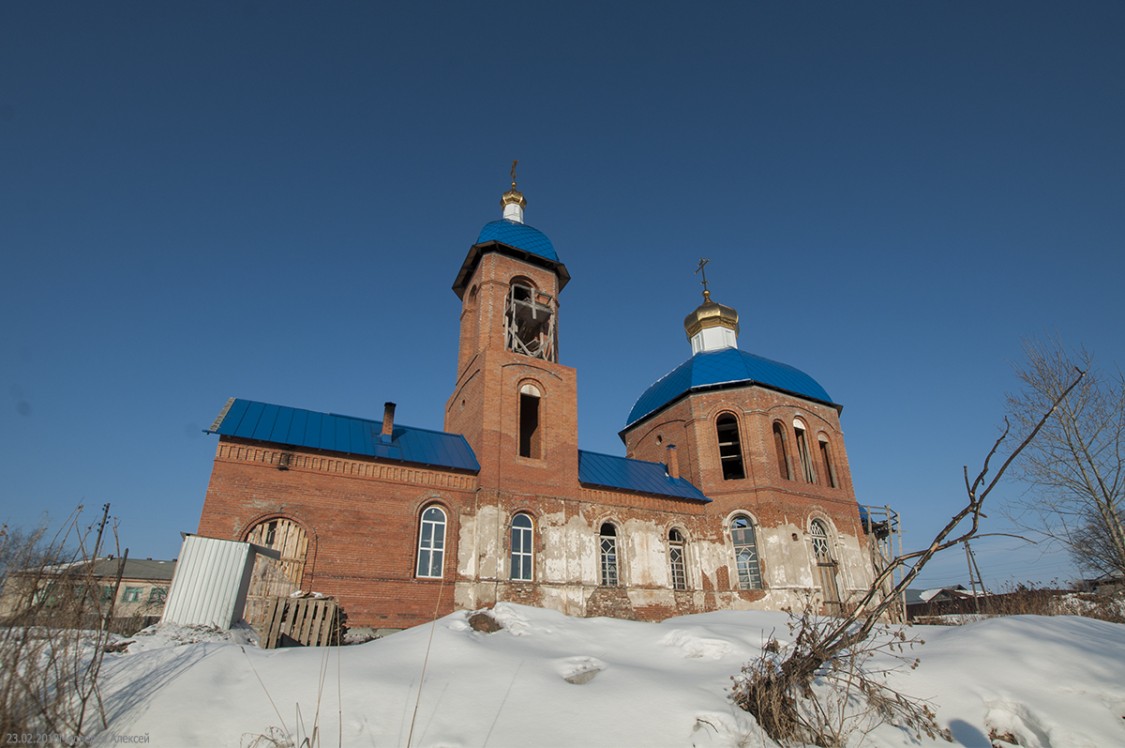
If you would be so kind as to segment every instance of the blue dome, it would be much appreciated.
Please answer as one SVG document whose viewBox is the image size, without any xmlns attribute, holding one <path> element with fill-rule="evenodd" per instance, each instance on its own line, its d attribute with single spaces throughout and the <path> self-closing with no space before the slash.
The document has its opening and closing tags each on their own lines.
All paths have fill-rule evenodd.
<svg viewBox="0 0 1125 748">
<path fill-rule="evenodd" d="M 812 377 L 793 367 L 733 348 L 698 353 L 650 386 L 634 405 L 628 417 L 626 428 L 659 410 L 690 391 L 722 385 L 747 385 L 756 384 L 827 404 L 833 404 L 829 395 Z"/>
<path fill-rule="evenodd" d="M 475 244 L 481 244 L 492 241 L 496 241 L 509 246 L 557 263 L 559 259 L 550 240 L 540 231 L 526 224 L 505 219 L 501 219 L 486 224 L 482 229 Z"/>
</svg>

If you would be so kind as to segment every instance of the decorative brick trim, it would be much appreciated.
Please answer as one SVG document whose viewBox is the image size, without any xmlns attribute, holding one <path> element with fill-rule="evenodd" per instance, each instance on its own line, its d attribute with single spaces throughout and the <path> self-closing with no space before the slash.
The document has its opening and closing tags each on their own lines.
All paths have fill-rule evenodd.
<svg viewBox="0 0 1125 748">
<path fill-rule="evenodd" d="M 277 468 L 281 463 L 283 455 L 290 455 L 287 469 L 334 474 L 364 479 L 395 482 L 404 484 L 432 486 L 457 490 L 473 490 L 476 486 L 476 476 L 404 466 L 373 461 L 363 461 L 324 455 L 312 455 L 295 451 L 262 447 L 229 442 L 220 442 L 216 459 L 234 462 L 254 463 Z"/>
</svg>

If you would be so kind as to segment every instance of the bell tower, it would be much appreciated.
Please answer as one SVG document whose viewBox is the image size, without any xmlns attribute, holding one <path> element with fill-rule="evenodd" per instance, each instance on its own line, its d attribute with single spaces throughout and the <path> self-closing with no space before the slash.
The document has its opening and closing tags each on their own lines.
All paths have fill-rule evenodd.
<svg viewBox="0 0 1125 748">
<path fill-rule="evenodd" d="M 525 490 L 545 491 L 563 480 L 577 482 L 577 402 L 575 369 L 559 365 L 559 294 L 570 278 L 547 236 L 522 221 L 527 201 L 517 187 L 513 162 L 511 188 L 501 196 L 502 217 L 485 225 L 467 254 L 452 287 L 461 302 L 457 383 L 446 407 L 445 431 L 464 434 L 478 458 L 482 489 L 517 484 Z"/>
</svg>

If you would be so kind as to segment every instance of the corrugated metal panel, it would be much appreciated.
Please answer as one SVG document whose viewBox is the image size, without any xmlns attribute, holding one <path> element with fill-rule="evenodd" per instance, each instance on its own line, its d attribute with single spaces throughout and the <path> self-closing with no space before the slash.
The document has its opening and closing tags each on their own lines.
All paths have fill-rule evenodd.
<svg viewBox="0 0 1125 748">
<path fill-rule="evenodd" d="M 184 540 L 162 616 L 162 622 L 189 625 L 217 626 L 227 630 L 242 616 L 254 557 L 250 543 L 239 542 L 189 535 Z"/>
<path fill-rule="evenodd" d="M 382 422 L 333 414 L 329 414 L 238 399 L 228 405 L 226 415 L 216 421 L 208 432 L 289 446 L 309 448 L 474 472 L 479 471 L 479 465 L 471 448 L 463 436 L 395 424 L 389 445 L 380 441 Z"/>
<path fill-rule="evenodd" d="M 559 261 L 558 257 L 551 242 L 547 236 L 540 231 L 529 225 L 505 219 L 501 219 L 485 224 L 477 238 L 476 244 L 482 244 L 491 241 L 496 241 L 555 262 Z"/>
<path fill-rule="evenodd" d="M 827 404 L 833 404 L 831 398 L 821 385 L 810 376 L 794 367 L 733 348 L 720 351 L 698 353 L 657 381 L 642 394 L 630 412 L 626 427 L 661 409 L 689 391 L 727 384 L 757 384 Z"/>
<path fill-rule="evenodd" d="M 703 502 L 711 502 L 698 488 L 685 479 L 673 479 L 669 477 L 663 464 L 607 455 L 579 450 L 579 479 L 582 484 L 634 491 L 656 495 L 688 499 Z"/>
</svg>

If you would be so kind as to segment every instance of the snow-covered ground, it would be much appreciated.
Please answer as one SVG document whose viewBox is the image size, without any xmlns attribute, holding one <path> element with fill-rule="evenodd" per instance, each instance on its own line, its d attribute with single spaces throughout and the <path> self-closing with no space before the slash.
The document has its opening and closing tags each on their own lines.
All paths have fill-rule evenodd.
<svg viewBox="0 0 1125 748">
<path fill-rule="evenodd" d="M 784 613 L 716 612 L 653 623 L 570 618 L 556 612 L 502 603 L 492 612 L 505 628 L 490 634 L 471 630 L 464 612 L 360 646 L 259 650 L 239 633 L 223 636 L 179 628 L 158 629 L 137 636 L 126 652 L 106 655 L 102 684 L 110 725 L 95 745 L 213 746 L 275 745 L 260 737 L 309 736 L 318 722 L 320 746 L 538 747 L 555 746 L 768 746 L 752 718 L 729 703 L 731 679 L 772 634 L 784 644 L 789 632 Z M 931 702 L 940 723 L 963 746 L 990 746 L 989 733 L 1009 734 L 1025 746 L 1125 746 L 1125 626 L 1076 617 L 1019 616 L 981 621 L 959 627 L 912 627 L 910 633 L 927 641 L 914 651 L 922 665 L 893 675 L 898 689 Z M 911 735 L 888 725 L 853 743 L 874 746 L 919 746 Z"/>
</svg>

